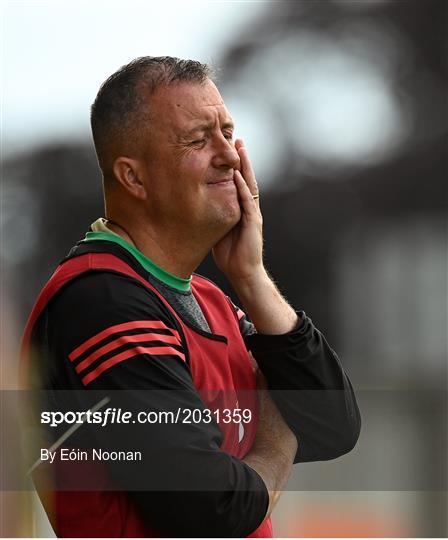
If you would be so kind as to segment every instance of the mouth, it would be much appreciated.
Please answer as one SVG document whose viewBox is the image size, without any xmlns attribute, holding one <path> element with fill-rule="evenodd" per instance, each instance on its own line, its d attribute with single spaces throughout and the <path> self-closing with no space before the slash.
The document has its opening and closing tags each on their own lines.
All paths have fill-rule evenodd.
<svg viewBox="0 0 448 540">
<path fill-rule="evenodd" d="M 213 182 L 209 182 L 207 183 L 207 187 L 213 190 L 219 190 L 217 191 L 225 190 L 233 193 L 236 189 L 235 181 L 231 180 L 223 180 L 221 181 Z"/>
<path fill-rule="evenodd" d="M 208 182 L 207 183 L 208 186 L 223 186 L 230 185 L 234 184 L 233 175 L 232 177 L 228 177 L 220 180 L 215 180 Z"/>
</svg>

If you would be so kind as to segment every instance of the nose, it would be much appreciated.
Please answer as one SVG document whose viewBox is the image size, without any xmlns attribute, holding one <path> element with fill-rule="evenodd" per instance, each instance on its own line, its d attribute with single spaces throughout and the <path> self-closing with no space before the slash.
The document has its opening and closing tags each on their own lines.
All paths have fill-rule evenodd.
<svg viewBox="0 0 448 540">
<path fill-rule="evenodd" d="M 239 169 L 240 165 L 240 159 L 237 151 L 234 146 L 234 142 L 225 138 L 224 135 L 220 134 L 215 143 L 215 151 L 213 157 L 212 163 L 214 167 L 219 168 L 226 168 Z"/>
</svg>

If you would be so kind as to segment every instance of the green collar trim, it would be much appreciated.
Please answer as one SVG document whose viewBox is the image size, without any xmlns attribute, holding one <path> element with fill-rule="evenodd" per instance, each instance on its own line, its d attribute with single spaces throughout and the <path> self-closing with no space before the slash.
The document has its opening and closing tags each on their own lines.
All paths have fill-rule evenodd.
<svg viewBox="0 0 448 540">
<path fill-rule="evenodd" d="M 157 265 L 136 248 L 119 236 L 113 233 L 105 232 L 94 232 L 90 231 L 86 233 L 84 241 L 104 240 L 114 242 L 118 244 L 129 252 L 148 272 L 167 285 L 180 291 L 185 292 L 190 292 L 190 287 L 191 277 L 187 279 L 176 276 L 163 269 Z"/>
</svg>

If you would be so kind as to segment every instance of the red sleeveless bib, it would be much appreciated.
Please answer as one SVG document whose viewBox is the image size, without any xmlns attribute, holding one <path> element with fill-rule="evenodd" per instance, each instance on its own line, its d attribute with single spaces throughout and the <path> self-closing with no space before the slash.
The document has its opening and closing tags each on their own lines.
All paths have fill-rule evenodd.
<svg viewBox="0 0 448 540">
<path fill-rule="evenodd" d="M 229 300 L 219 288 L 203 277 L 194 274 L 191 284 L 192 291 L 211 329 L 211 334 L 197 331 L 183 321 L 167 301 L 152 285 L 118 257 L 105 253 L 87 253 L 64 261 L 56 270 L 41 292 L 28 320 L 22 342 L 21 363 L 21 379 L 26 386 L 28 353 L 32 331 L 35 323 L 51 299 L 68 283 L 85 272 L 98 271 L 112 271 L 133 278 L 159 297 L 178 322 L 184 334 L 188 351 L 189 365 L 195 386 L 207 407 L 213 410 L 251 409 L 252 413 L 252 422 L 242 424 L 220 421 L 219 425 L 223 435 L 221 450 L 239 458 L 244 458 L 252 446 L 258 422 L 258 402 L 256 396 L 256 383 L 251 361 L 240 332 L 237 315 Z M 96 536 L 148 537 L 160 536 L 143 521 L 124 492 L 56 492 L 51 495 L 52 505 L 53 523 L 58 535 L 75 537 Z M 273 537 L 271 518 L 264 521 L 249 537 Z"/>
</svg>

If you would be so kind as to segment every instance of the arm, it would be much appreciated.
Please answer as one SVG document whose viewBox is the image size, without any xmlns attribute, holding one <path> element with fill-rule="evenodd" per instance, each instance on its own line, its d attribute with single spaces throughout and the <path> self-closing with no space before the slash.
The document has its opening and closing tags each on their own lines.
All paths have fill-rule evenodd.
<svg viewBox="0 0 448 540">
<path fill-rule="evenodd" d="M 271 394 L 283 417 L 298 439 L 300 447 L 294 462 L 335 458 L 349 451 L 356 443 L 360 429 L 360 417 L 352 386 L 340 363 L 338 358 L 325 339 L 303 312 L 297 314 L 281 295 L 264 268 L 262 252 L 263 243 L 261 214 L 258 199 L 253 199 L 253 195 L 259 193 L 254 173 L 242 141 L 236 140 L 236 146 L 241 160 L 241 172 L 235 171 L 234 179 L 238 189 L 242 216 L 240 222 L 213 249 L 215 261 L 228 278 L 255 326 L 256 333 L 245 338 L 247 347 L 253 354 L 268 382 Z"/>
<path fill-rule="evenodd" d="M 299 440 L 299 450 L 294 460 L 294 463 L 334 459 L 351 450 L 355 445 L 360 433 L 360 415 L 352 385 L 336 354 L 331 348 L 323 335 L 313 324 L 310 318 L 301 312 L 302 323 L 300 327 L 286 334 L 276 335 L 253 334 L 245 337 L 246 345 L 252 352 L 269 383 L 270 393 L 286 422 Z"/>
<path fill-rule="evenodd" d="M 253 170 L 246 149 L 241 140 L 237 140 L 235 144 L 240 157 L 241 171 L 235 170 L 234 175 L 234 180 L 238 190 L 241 209 L 241 220 L 231 231 L 214 246 L 213 253 L 216 264 L 229 280 L 258 332 L 268 334 L 282 334 L 290 331 L 298 325 L 299 321 L 295 312 L 281 295 L 273 282 L 268 275 L 263 263 L 263 246 L 262 217 L 259 204 L 259 199 L 253 199 L 253 195 L 258 194 L 258 188 Z"/>
<path fill-rule="evenodd" d="M 269 493 L 269 506 L 266 516 L 269 517 L 278 500 L 289 476 L 297 449 L 297 441 L 296 437 L 284 421 L 268 392 L 266 380 L 261 371 L 257 369 L 257 381 L 259 390 L 260 408 L 260 418 L 258 430 L 252 449 L 243 460 L 261 476 Z"/>
<path fill-rule="evenodd" d="M 301 324 L 292 331 L 285 334 L 273 335 L 256 333 L 254 326 L 240 309 L 233 304 L 247 348 L 255 355 L 260 369 L 269 381 L 270 394 L 300 443 L 293 463 L 333 459 L 351 450 L 357 441 L 360 431 L 361 419 L 354 392 L 349 379 L 342 367 L 336 354 L 328 344 L 325 338 L 303 311 L 298 313 Z"/>
<path fill-rule="evenodd" d="M 258 332 L 269 335 L 274 335 L 287 333 L 297 327 L 301 322 L 295 311 L 282 296 L 272 280 L 262 265 L 252 276 L 242 280 L 235 280 L 231 283 L 237 295 Z"/>
</svg>

